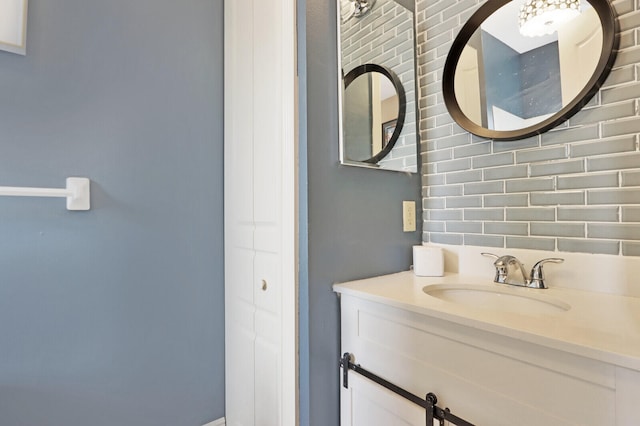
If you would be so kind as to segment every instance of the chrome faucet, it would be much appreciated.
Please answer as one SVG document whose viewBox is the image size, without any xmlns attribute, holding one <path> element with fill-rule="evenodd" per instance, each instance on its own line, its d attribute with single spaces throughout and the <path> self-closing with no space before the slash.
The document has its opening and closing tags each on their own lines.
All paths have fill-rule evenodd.
<svg viewBox="0 0 640 426">
<path fill-rule="evenodd" d="M 544 280 L 543 265 L 547 263 L 561 263 L 565 260 L 561 258 L 548 258 L 538 261 L 533 267 L 530 274 L 530 279 L 526 274 L 524 266 L 516 257 L 509 255 L 500 256 L 490 253 L 480 253 L 484 256 L 495 258 L 494 266 L 496 267 L 496 274 L 494 280 L 496 283 L 513 285 L 541 289 L 546 289 L 547 287 Z M 516 277 L 512 277 L 515 273 Z"/>
</svg>

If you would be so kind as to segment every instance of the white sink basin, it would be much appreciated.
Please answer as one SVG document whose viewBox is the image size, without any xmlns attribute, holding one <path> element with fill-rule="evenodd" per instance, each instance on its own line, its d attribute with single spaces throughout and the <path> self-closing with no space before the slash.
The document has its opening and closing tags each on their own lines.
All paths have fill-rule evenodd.
<svg viewBox="0 0 640 426">
<path fill-rule="evenodd" d="M 423 291 L 428 295 L 449 302 L 481 309 L 510 312 L 525 314 L 550 314 L 568 311 L 572 307 L 561 300 L 538 293 L 533 293 L 530 289 L 524 288 L 490 285 L 444 284 L 424 286 Z"/>
</svg>

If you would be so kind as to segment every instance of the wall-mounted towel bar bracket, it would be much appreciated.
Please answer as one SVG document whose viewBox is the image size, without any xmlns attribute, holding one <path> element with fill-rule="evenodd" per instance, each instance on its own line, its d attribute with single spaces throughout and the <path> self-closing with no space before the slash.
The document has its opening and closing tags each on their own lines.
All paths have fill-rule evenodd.
<svg viewBox="0 0 640 426">
<path fill-rule="evenodd" d="M 448 407 L 443 409 L 435 405 L 438 403 L 436 395 L 432 393 L 428 393 L 424 399 L 390 382 L 352 362 L 352 354 L 346 352 L 340 360 L 340 366 L 343 370 L 343 387 L 348 388 L 348 380 L 349 370 L 353 371 L 376 383 L 419 406 L 425 409 L 426 418 L 425 422 L 426 426 L 432 426 L 435 419 L 443 426 L 445 425 L 445 421 L 457 426 L 475 426 L 465 420 L 452 414 Z"/>
<path fill-rule="evenodd" d="M 43 197 L 58 197 L 67 198 L 67 210 L 79 210 L 81 211 L 90 209 L 90 182 L 89 178 L 73 177 L 66 178 L 66 188 L 44 188 L 16 187 L 0 186 L 0 196 L 20 196 Z"/>
</svg>

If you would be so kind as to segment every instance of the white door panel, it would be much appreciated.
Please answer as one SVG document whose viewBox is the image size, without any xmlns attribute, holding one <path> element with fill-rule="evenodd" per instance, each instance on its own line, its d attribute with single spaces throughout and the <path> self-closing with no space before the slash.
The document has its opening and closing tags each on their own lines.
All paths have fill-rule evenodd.
<svg viewBox="0 0 640 426">
<path fill-rule="evenodd" d="M 273 223 L 269 224 L 263 223 L 257 223 L 255 227 L 253 239 L 254 243 L 254 248 L 261 251 L 275 253 L 279 253 L 281 248 L 281 244 L 280 227 L 276 227 Z"/>
<path fill-rule="evenodd" d="M 228 296 L 233 298 L 234 301 L 243 301 L 250 304 L 254 304 L 253 268 L 255 252 L 245 248 L 229 247 L 230 254 L 228 257 L 226 279 L 234 283 L 234 285 L 229 287 L 226 291 Z"/>
<path fill-rule="evenodd" d="M 295 425 L 297 421 L 296 240 L 296 184 L 297 172 L 295 126 L 295 3 L 291 0 L 225 0 L 225 259 L 226 415 L 227 424 L 241 426 L 266 426 Z"/>
<path fill-rule="evenodd" d="M 255 377 L 255 426 L 281 426 L 281 414 L 280 410 L 281 404 L 280 398 L 281 392 L 280 385 L 281 381 L 280 379 L 281 373 L 280 369 L 281 349 L 279 345 L 275 345 L 261 337 L 257 337 L 255 346 L 256 354 Z"/>
<path fill-rule="evenodd" d="M 255 316 L 256 335 L 260 337 L 263 341 L 268 342 L 276 346 L 280 346 L 281 340 L 281 333 L 279 327 L 281 319 L 277 316 L 264 310 L 257 310 Z"/>
<path fill-rule="evenodd" d="M 226 328 L 227 337 L 225 342 L 227 357 L 230 353 L 236 354 L 234 359 L 226 359 L 226 376 L 234 379 L 226 381 L 225 397 L 226 401 L 226 425 L 247 426 L 253 425 L 254 419 L 254 379 L 255 371 L 254 350 L 255 334 L 252 330 L 253 324 L 250 329 L 234 326 Z"/>
</svg>

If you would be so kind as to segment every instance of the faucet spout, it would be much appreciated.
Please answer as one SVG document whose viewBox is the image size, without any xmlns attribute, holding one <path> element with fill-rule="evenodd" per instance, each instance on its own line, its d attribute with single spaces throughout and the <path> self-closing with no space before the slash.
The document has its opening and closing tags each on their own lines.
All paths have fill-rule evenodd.
<svg viewBox="0 0 640 426">
<path fill-rule="evenodd" d="M 496 283 L 535 288 L 539 289 L 543 289 L 547 288 L 546 284 L 544 280 L 543 265 L 547 263 L 561 263 L 565 260 L 561 258 L 552 258 L 542 259 L 533 266 L 530 278 L 528 277 L 523 265 L 515 256 L 509 255 L 500 256 L 490 253 L 480 253 L 484 256 L 490 257 L 495 259 L 494 265 L 496 269 L 496 274 L 494 280 Z"/>
<path fill-rule="evenodd" d="M 527 286 L 529 282 L 529 279 L 521 262 L 514 256 L 509 255 L 505 255 L 498 258 L 494 263 L 497 270 L 504 270 L 505 274 L 502 278 L 501 283 L 523 286 Z"/>
</svg>

